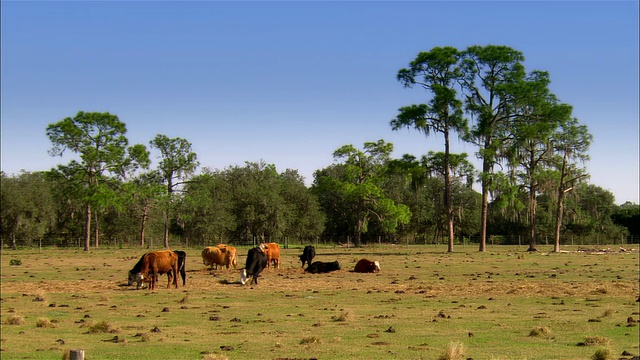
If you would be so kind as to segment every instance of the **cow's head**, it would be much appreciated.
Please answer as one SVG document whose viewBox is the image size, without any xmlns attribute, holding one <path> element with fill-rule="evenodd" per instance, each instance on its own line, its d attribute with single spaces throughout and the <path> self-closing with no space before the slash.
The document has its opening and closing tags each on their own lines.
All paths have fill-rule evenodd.
<svg viewBox="0 0 640 360">
<path fill-rule="evenodd" d="M 242 285 L 246 284 L 247 280 L 248 280 L 247 273 L 246 269 L 243 269 L 241 273 L 241 281 Z"/>
<path fill-rule="evenodd" d="M 136 289 L 140 289 L 141 285 L 144 289 L 144 285 L 143 282 L 145 279 L 143 274 L 141 273 L 135 273 L 129 272 L 128 281 L 128 285 L 130 286 L 134 284 L 135 282 L 136 286 Z"/>
<path fill-rule="evenodd" d="M 380 265 L 378 261 L 374 261 L 375 269 L 375 271 L 380 272 Z"/>
<path fill-rule="evenodd" d="M 137 274 L 136 274 L 131 271 L 129 271 L 128 276 L 128 286 L 130 286 L 134 284 L 136 282 Z"/>
</svg>

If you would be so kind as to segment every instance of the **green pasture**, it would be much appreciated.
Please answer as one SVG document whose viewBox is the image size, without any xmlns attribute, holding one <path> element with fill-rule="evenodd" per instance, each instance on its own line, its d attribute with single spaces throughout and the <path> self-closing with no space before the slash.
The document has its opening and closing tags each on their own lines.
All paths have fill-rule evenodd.
<svg viewBox="0 0 640 360">
<path fill-rule="evenodd" d="M 187 249 L 187 285 L 166 289 L 166 276 L 162 276 L 157 291 L 141 290 L 126 286 L 126 273 L 145 251 L 137 249 L 95 249 L 87 253 L 77 250 L 51 249 L 2 250 L 1 258 L 1 359 L 62 359 L 68 349 L 83 349 L 87 359 L 414 359 L 590 359 L 598 352 L 599 358 L 628 359 L 639 354 L 639 259 L 637 245 L 621 250 L 618 245 L 605 252 L 577 252 L 578 247 L 565 247 L 563 253 L 550 253 L 551 247 L 541 246 L 536 254 L 526 252 L 526 246 L 490 246 L 486 253 L 478 253 L 476 246 L 459 246 L 454 253 L 446 253 L 446 246 L 421 245 L 401 246 L 382 245 L 363 248 L 317 247 L 316 261 L 339 260 L 343 270 L 328 274 L 305 274 L 300 268 L 301 246 L 282 250 L 281 269 L 266 269 L 258 286 L 239 285 L 239 269 L 209 270 L 202 265 L 199 249 Z M 360 274 L 348 272 L 361 257 L 380 261 L 382 271 L 378 274 Z M 247 248 L 239 248 L 239 264 L 243 265 Z"/>
</svg>

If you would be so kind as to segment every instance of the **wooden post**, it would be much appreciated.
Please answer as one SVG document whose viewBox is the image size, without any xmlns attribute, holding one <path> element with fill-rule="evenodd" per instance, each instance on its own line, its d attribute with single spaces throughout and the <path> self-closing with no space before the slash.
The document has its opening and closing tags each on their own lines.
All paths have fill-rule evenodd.
<svg viewBox="0 0 640 360">
<path fill-rule="evenodd" d="M 69 360 L 84 360 L 84 350 L 80 349 L 71 349 L 69 354 L 70 356 Z"/>
</svg>

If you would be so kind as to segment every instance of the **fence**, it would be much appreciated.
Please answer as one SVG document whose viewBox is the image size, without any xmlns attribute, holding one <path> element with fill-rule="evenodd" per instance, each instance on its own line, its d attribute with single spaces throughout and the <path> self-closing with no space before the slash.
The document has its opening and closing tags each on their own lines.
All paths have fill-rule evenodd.
<svg viewBox="0 0 640 360">
<path fill-rule="evenodd" d="M 386 236 L 377 236 L 361 235 L 360 240 L 360 245 L 393 244 L 416 245 L 426 245 L 431 244 L 435 245 L 448 243 L 448 239 L 444 237 L 425 236 L 421 237 L 397 236 L 390 235 Z M 574 245 L 580 246 L 623 245 L 640 243 L 640 235 L 623 236 L 619 238 L 609 238 L 600 235 L 586 236 L 567 235 L 561 238 L 561 246 Z M 355 237 L 351 236 L 323 236 L 309 239 L 294 239 L 285 237 L 281 239 L 266 239 L 265 242 L 276 242 L 286 248 L 290 246 L 300 246 L 308 244 L 323 245 L 354 246 Z M 16 239 L 16 247 L 37 248 L 48 247 L 73 248 L 84 249 L 84 238 L 72 238 L 62 239 L 57 237 L 33 240 L 21 239 Z M 251 239 L 227 239 L 223 241 L 202 239 L 195 240 L 185 239 L 171 239 L 169 245 L 173 248 L 183 248 L 209 246 L 214 245 L 220 242 L 225 242 L 232 245 L 247 246 L 255 246 L 262 241 L 258 238 Z M 488 235 L 487 240 L 487 245 L 529 245 L 529 239 L 525 236 L 514 236 Z M 103 239 L 99 244 L 99 248 L 141 248 L 139 239 Z M 480 236 L 456 237 L 454 245 L 471 245 L 480 243 Z M 164 248 L 163 239 L 150 238 L 146 240 L 144 248 L 149 249 L 155 249 Z M 554 245 L 554 238 L 547 236 L 542 236 L 537 239 L 537 245 Z M 1 249 L 13 247 L 4 238 L 0 238 L 0 245 Z M 92 241 L 91 248 L 95 245 Z"/>
</svg>

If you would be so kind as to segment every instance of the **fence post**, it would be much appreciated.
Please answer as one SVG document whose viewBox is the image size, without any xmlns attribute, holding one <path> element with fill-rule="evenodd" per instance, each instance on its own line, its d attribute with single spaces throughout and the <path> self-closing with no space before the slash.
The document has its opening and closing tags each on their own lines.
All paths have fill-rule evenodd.
<svg viewBox="0 0 640 360">
<path fill-rule="evenodd" d="M 84 350 L 80 349 L 72 349 L 71 348 L 69 356 L 70 354 L 69 360 L 84 360 Z"/>
</svg>

